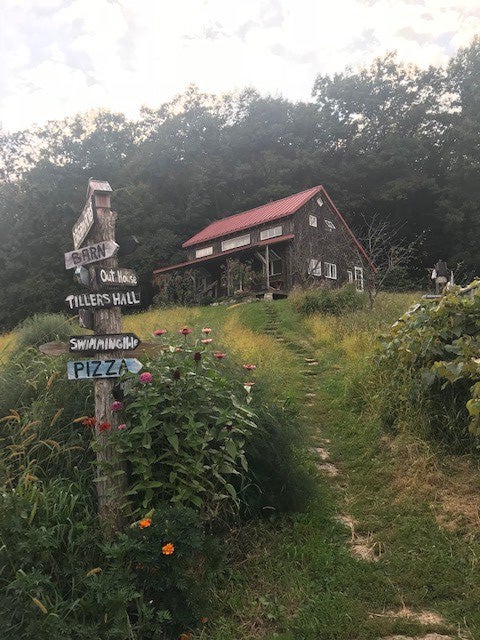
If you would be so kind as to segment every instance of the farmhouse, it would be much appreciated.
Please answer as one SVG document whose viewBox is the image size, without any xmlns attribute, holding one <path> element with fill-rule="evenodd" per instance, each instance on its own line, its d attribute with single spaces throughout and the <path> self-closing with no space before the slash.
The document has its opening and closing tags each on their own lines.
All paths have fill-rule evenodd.
<svg viewBox="0 0 480 640">
<path fill-rule="evenodd" d="M 169 275 L 183 272 L 192 278 L 199 298 L 212 298 L 248 291 L 282 297 L 296 284 L 322 282 L 329 286 L 339 286 L 346 283 L 355 283 L 357 290 L 364 290 L 364 269 L 375 267 L 322 185 L 312 188 L 240 213 L 213 222 L 182 244 L 187 251 L 187 260 L 179 264 L 163 267 L 154 271 L 155 283 L 161 288 Z"/>
</svg>

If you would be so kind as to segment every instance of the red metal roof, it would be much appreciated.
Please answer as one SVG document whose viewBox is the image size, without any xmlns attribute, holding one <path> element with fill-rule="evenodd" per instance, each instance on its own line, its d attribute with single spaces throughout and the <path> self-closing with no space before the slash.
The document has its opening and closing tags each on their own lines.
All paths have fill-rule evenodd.
<svg viewBox="0 0 480 640">
<path fill-rule="evenodd" d="M 201 243 L 223 236 L 227 235 L 290 215 L 295 212 L 307 202 L 311 198 L 323 189 L 320 185 L 301 192 L 279 200 L 268 203 L 250 210 L 227 217 L 212 223 L 182 244 L 184 248 Z"/>
<path fill-rule="evenodd" d="M 220 259 L 227 255 L 238 252 L 248 250 L 254 247 L 269 245 L 284 241 L 292 240 L 294 237 L 294 233 L 267 240 L 222 252 L 221 254 L 216 254 L 194 259 L 171 266 L 169 266 L 154 270 L 153 274 L 163 273 L 172 270 L 194 265 L 215 259 Z"/>
</svg>

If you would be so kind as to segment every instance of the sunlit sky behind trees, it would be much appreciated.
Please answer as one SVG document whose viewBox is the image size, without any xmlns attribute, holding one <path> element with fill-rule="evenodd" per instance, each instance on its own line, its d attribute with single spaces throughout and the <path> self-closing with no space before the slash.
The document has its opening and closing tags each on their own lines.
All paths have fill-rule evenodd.
<svg viewBox="0 0 480 640">
<path fill-rule="evenodd" d="M 124 112 L 129 118 L 137 117 L 140 106 L 158 107 L 193 82 L 206 92 L 228 92 L 252 86 L 264 94 L 282 95 L 291 100 L 309 100 L 316 75 L 341 71 L 348 65 L 367 65 L 387 51 L 396 50 L 401 61 L 414 63 L 422 67 L 444 64 L 460 47 L 468 45 L 480 28 L 480 0 L 340 0 L 328 3 L 320 0 L 185 0 L 176 3 L 160 0 L 3 0 L 0 27 L 0 57 L 3 63 L 0 78 L 0 123 L 4 130 L 13 131 L 99 107 Z"/>
</svg>

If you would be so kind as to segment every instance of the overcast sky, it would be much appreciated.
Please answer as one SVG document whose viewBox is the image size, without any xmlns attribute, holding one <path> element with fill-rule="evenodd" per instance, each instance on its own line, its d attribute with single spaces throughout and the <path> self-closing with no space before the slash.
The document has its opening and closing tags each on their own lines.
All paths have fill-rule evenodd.
<svg viewBox="0 0 480 640">
<path fill-rule="evenodd" d="M 291 99 L 309 99 L 316 74 L 342 70 L 348 65 L 364 65 L 389 50 L 397 50 L 400 59 L 423 66 L 442 63 L 480 32 L 480 0 L 262 0 L 68 0 L 2 0 L 0 28 L 0 122 L 4 129 L 13 130 L 99 107 L 124 112 L 133 118 L 142 104 L 157 107 L 194 82 L 204 91 L 222 92 L 253 86 L 263 93 L 280 94 Z"/>
</svg>

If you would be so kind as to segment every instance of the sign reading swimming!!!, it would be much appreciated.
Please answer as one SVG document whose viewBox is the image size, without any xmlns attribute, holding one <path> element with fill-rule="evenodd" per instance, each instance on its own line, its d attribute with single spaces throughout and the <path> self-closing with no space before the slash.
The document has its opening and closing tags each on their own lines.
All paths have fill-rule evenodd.
<svg viewBox="0 0 480 640">
<path fill-rule="evenodd" d="M 100 352 L 115 351 L 119 350 L 124 351 L 134 350 L 141 342 L 137 335 L 131 333 L 124 334 L 107 334 L 85 335 L 71 336 L 69 339 L 69 348 L 70 352 Z"/>
</svg>

